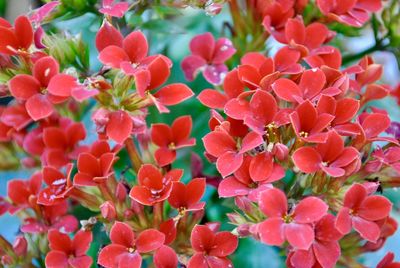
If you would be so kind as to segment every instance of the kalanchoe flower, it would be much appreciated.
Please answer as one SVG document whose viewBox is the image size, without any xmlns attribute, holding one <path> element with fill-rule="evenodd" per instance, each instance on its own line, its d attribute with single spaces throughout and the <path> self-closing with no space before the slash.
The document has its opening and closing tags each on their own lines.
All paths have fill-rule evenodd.
<svg viewBox="0 0 400 268">
<path fill-rule="evenodd" d="M 386 130 L 385 132 L 391 135 L 396 139 L 400 139 L 400 123 L 398 122 L 394 122 L 392 121 L 390 125 Z"/>
<path fill-rule="evenodd" d="M 333 268 L 338 260 L 341 254 L 340 246 L 338 241 L 343 235 L 336 230 L 334 225 L 335 221 L 335 217 L 331 214 L 327 214 L 318 221 L 315 226 L 315 240 L 309 250 L 303 250 L 297 249 L 290 253 L 289 254 L 287 262 L 288 266 L 292 268 L 297 267 L 307 267 L 311 268 L 319 265 L 322 267 Z"/>
<path fill-rule="evenodd" d="M 124 16 L 124 14 L 128 11 L 129 7 L 129 3 L 127 2 L 120 2 L 114 3 L 114 0 L 103 0 L 102 2 L 102 6 L 99 10 L 100 13 L 114 17 L 120 18 Z"/>
<path fill-rule="evenodd" d="M 43 22 L 46 18 L 52 12 L 60 5 L 60 1 L 50 1 L 34 11 L 34 12 L 29 18 L 31 22 L 39 24 Z"/>
<path fill-rule="evenodd" d="M 249 132 L 242 140 L 238 147 L 238 145 L 234 138 L 222 127 L 221 127 L 208 134 L 203 138 L 203 142 L 207 152 L 212 156 L 217 158 L 217 168 L 223 177 L 225 177 L 236 171 L 241 165 L 243 161 L 243 155 L 247 152 L 253 149 L 258 146 L 264 142 L 261 136 L 254 132 Z"/>
<path fill-rule="evenodd" d="M 153 229 L 147 229 L 143 231 L 136 237 L 131 227 L 125 223 L 116 221 L 112 227 L 110 233 L 111 244 L 106 246 L 100 251 L 98 259 L 98 264 L 107 268 L 129 267 L 136 268 L 140 268 L 142 263 L 142 258 L 140 254 L 151 252 L 158 249 L 163 245 L 165 238 L 164 234 L 157 230 Z"/>
<path fill-rule="evenodd" d="M 384 150 L 382 148 L 378 147 L 371 154 L 371 160 L 366 163 L 365 168 L 367 172 L 372 173 L 378 172 L 383 168 L 387 167 L 391 167 L 393 169 L 400 175 L 400 147 L 389 147 L 388 149 Z"/>
<path fill-rule="evenodd" d="M 285 193 L 278 189 L 274 188 L 263 191 L 260 196 L 259 205 L 262 212 L 268 217 L 266 220 L 259 224 L 258 231 L 261 240 L 264 244 L 281 246 L 286 240 L 296 249 L 308 250 L 315 240 L 315 232 L 312 224 L 318 221 L 327 213 L 328 207 L 321 199 L 314 197 L 308 197 L 302 200 L 293 208 L 289 209 Z"/>
<path fill-rule="evenodd" d="M 159 169 L 154 166 L 150 164 L 143 164 L 139 170 L 137 177 L 139 185 L 132 188 L 129 195 L 134 200 L 139 203 L 144 205 L 151 206 L 158 202 L 162 201 L 166 199 L 170 196 L 174 182 L 179 181 L 183 174 L 182 170 L 175 169 L 170 171 L 164 175 L 163 175 Z"/>
<path fill-rule="evenodd" d="M 228 71 L 228 67 L 224 64 L 236 51 L 231 41 L 226 38 L 221 38 L 216 41 L 210 32 L 195 36 L 190 43 L 190 50 L 192 54 L 186 57 L 182 62 L 181 66 L 187 80 L 192 81 L 200 70 L 203 74 L 204 78 L 210 83 L 214 85 L 220 85 L 223 81 Z"/>
<path fill-rule="evenodd" d="M 169 197 L 168 196 L 168 201 L 173 208 L 178 209 L 179 213 L 183 214 L 187 211 L 193 211 L 200 210 L 204 208 L 205 204 L 204 202 L 199 202 L 205 191 L 206 183 L 205 178 L 195 178 L 186 185 L 181 182 L 174 182 L 172 190 Z"/>
<path fill-rule="evenodd" d="M 92 233 L 88 231 L 81 230 L 77 232 L 72 240 L 68 235 L 60 232 L 56 230 L 51 230 L 48 232 L 48 236 L 50 251 L 46 256 L 45 262 L 47 267 L 51 268 L 68 267 L 77 267 L 88 268 L 92 265 L 92 261 L 91 257 L 87 256 L 86 253 L 90 247 L 92 240 Z"/>
<path fill-rule="evenodd" d="M 5 20 L 2 20 L 0 24 L 0 36 L 2 36 L 0 44 L 0 52 L 8 55 L 23 54 L 27 54 L 30 47 L 33 42 L 33 29 L 28 17 L 24 16 L 20 16 L 15 20 L 14 27 L 9 23 Z"/>
<path fill-rule="evenodd" d="M 400 262 L 395 262 L 394 257 L 395 259 L 395 256 L 393 252 L 388 252 L 382 259 L 378 264 L 376 267 L 379 268 L 396 268 L 400 267 Z"/>
<path fill-rule="evenodd" d="M 95 142 L 92 146 L 90 151 L 81 153 L 78 158 L 77 165 L 78 169 L 78 173 L 74 177 L 73 181 L 74 185 L 85 186 L 94 186 L 100 183 L 104 182 L 114 173 L 112 170 L 112 166 L 116 158 L 115 153 L 111 151 L 111 149 L 107 141 L 101 140 Z"/>
<path fill-rule="evenodd" d="M 192 127 L 192 120 L 190 116 L 181 116 L 174 120 L 171 127 L 165 124 L 153 124 L 151 128 L 151 136 L 152 142 L 159 146 L 155 153 L 155 158 L 158 165 L 162 167 L 170 164 L 175 161 L 176 157 L 176 150 L 182 148 L 195 145 L 196 140 L 193 138 L 189 138 Z"/>
<path fill-rule="evenodd" d="M 193 229 L 191 235 L 191 244 L 196 253 L 192 256 L 187 265 L 188 268 L 229 267 L 233 267 L 231 261 L 227 257 L 235 251 L 238 245 L 238 238 L 230 232 L 217 232 L 212 230 L 209 226 L 201 225 L 196 225 Z"/>
<path fill-rule="evenodd" d="M 36 204 L 37 196 L 41 188 L 42 182 L 42 174 L 39 172 L 37 172 L 32 175 L 30 179 L 28 180 L 15 179 L 8 182 L 7 188 L 8 196 L 12 202 L 14 206 L 9 208 L 10 213 L 13 214 L 18 211 L 25 208 L 34 207 Z"/>
<path fill-rule="evenodd" d="M 373 195 L 368 196 L 366 188 L 360 184 L 353 184 L 347 191 L 344 197 L 344 203 L 337 216 L 335 224 L 336 228 L 343 234 L 347 234 L 351 231 L 352 227 L 360 234 L 362 238 L 372 242 L 376 242 L 380 235 L 380 229 L 376 221 L 387 218 L 391 210 L 392 206 L 391 202 L 386 197 Z"/>
<path fill-rule="evenodd" d="M 69 163 L 66 167 L 66 173 L 65 175 L 56 169 L 52 167 L 48 166 L 43 168 L 42 175 L 44 181 L 48 187 L 42 190 L 39 194 L 37 202 L 42 205 L 49 206 L 60 203 L 67 197 L 69 193 L 73 188 L 72 183 L 70 178 L 73 165 Z"/>
<path fill-rule="evenodd" d="M 18 74 L 9 81 L 10 92 L 17 100 L 25 102 L 26 109 L 31 118 L 36 121 L 50 116 L 54 111 L 53 105 L 62 103 L 72 96 L 78 100 L 82 100 L 97 92 L 95 89 L 89 95 L 85 96 L 84 90 L 82 87 L 73 76 L 59 73 L 59 63 L 53 58 L 49 56 L 37 60 L 33 66 L 32 75 L 22 74 Z"/>
<path fill-rule="evenodd" d="M 326 113 L 322 114 L 318 114 L 317 110 L 310 101 L 307 100 L 297 106 L 294 112 L 290 114 L 290 120 L 296 134 L 298 138 L 306 142 L 320 143 L 324 143 L 328 137 L 328 133 L 323 131 L 327 128 L 334 118 L 334 116 Z"/>
<path fill-rule="evenodd" d="M 346 147 L 344 146 L 344 142 L 340 135 L 334 131 L 330 131 L 327 139 L 325 143 L 321 143 L 315 147 L 302 147 L 296 150 L 292 156 L 294 164 L 302 171 L 306 173 L 313 173 L 322 170 L 328 175 L 334 177 L 339 177 L 345 175 L 345 168 L 353 162 L 356 161 L 359 156 L 359 152 L 355 148 L 350 146 Z"/>
</svg>

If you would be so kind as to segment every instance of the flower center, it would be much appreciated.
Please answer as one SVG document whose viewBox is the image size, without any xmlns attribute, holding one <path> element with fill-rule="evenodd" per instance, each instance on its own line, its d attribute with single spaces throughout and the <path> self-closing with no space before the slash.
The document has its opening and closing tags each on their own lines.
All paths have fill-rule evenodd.
<svg viewBox="0 0 400 268">
<path fill-rule="evenodd" d="M 130 253 L 134 253 L 135 251 L 135 249 L 131 247 L 127 248 L 127 251 Z"/>
<path fill-rule="evenodd" d="M 309 133 L 304 131 L 301 131 L 299 134 L 299 136 L 303 138 L 307 138 L 309 135 Z"/>
<path fill-rule="evenodd" d="M 285 223 L 290 223 L 294 220 L 293 219 L 292 215 L 288 214 L 287 214 L 282 217 L 282 218 Z"/>
<path fill-rule="evenodd" d="M 169 149 L 174 150 L 176 149 L 176 146 L 174 142 L 171 142 L 168 146 Z"/>
</svg>

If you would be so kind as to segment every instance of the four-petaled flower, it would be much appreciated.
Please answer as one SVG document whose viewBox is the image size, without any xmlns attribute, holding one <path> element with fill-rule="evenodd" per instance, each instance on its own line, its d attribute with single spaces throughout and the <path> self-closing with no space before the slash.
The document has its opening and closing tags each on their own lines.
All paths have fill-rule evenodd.
<svg viewBox="0 0 400 268">
<path fill-rule="evenodd" d="M 204 208 L 205 204 L 204 202 L 199 202 L 205 191 L 206 186 L 206 182 L 204 178 L 195 178 L 186 185 L 181 182 L 174 182 L 172 190 L 168 199 L 168 201 L 172 207 L 176 209 L 183 214 L 187 211 L 195 211 L 200 210 Z"/>
<path fill-rule="evenodd" d="M 101 250 L 98 257 L 98 264 L 104 267 L 109 268 L 129 267 L 136 268 L 140 268 L 142 263 L 142 258 L 140 254 L 147 253 L 154 251 L 161 247 L 163 244 L 166 236 L 161 232 L 155 229 L 147 229 L 143 231 L 136 237 L 131 227 L 125 223 L 116 221 L 110 231 L 110 237 L 111 243 L 102 249 Z"/>
</svg>

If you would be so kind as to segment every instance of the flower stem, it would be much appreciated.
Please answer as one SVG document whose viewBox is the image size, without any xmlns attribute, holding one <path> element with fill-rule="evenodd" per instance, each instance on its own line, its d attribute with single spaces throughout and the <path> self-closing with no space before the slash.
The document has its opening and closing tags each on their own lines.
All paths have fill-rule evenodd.
<svg viewBox="0 0 400 268">
<path fill-rule="evenodd" d="M 135 171 L 138 172 L 138 171 L 142 164 L 142 161 L 139 154 L 135 144 L 132 139 L 128 138 L 125 142 L 125 145 L 129 156 L 132 164 Z"/>
</svg>

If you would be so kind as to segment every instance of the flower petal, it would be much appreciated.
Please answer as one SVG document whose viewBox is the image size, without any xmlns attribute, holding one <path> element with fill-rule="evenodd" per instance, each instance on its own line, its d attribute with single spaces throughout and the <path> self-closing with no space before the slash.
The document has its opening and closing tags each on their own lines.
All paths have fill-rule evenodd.
<svg viewBox="0 0 400 268">
<path fill-rule="evenodd" d="M 285 236 L 291 246 L 292 246 L 299 249 L 308 250 L 314 241 L 315 237 L 314 236 L 314 231 L 312 227 L 310 225 L 306 224 L 301 224 L 291 223 L 286 225 L 285 226 Z"/>
<path fill-rule="evenodd" d="M 312 223 L 317 221 L 321 219 L 327 212 L 329 207 L 328 206 L 325 202 L 320 199 L 316 197 L 307 197 L 299 202 L 295 208 L 294 211 L 294 218 L 296 222 L 301 223 Z"/>
<path fill-rule="evenodd" d="M 164 243 L 165 239 L 165 235 L 161 232 L 155 229 L 147 229 L 139 234 L 137 238 L 136 245 L 138 252 L 143 253 L 147 253 L 155 250 L 161 247 Z"/>
<path fill-rule="evenodd" d="M 36 121 L 47 117 L 51 115 L 54 111 L 53 105 L 50 102 L 46 96 L 39 94 L 37 94 L 29 98 L 25 104 L 26 109 L 31 118 Z"/>
</svg>

